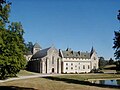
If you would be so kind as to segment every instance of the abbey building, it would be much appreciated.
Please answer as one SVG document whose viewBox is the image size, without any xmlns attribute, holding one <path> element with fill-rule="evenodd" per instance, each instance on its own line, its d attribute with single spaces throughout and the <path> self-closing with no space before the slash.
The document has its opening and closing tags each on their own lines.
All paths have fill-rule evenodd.
<svg viewBox="0 0 120 90">
<path fill-rule="evenodd" d="M 38 45 L 40 44 L 36 43 L 35 44 L 33 48 L 33 51 L 32 52 L 28 52 L 25 56 L 28 61 L 28 70 L 35 72 L 44 73 L 87 73 L 91 71 L 93 69 L 98 69 L 98 62 L 99 62 L 97 54 L 94 48 L 92 47 L 91 51 L 89 52 L 74 51 L 69 48 L 68 48 L 65 50 L 60 50 L 62 49 L 57 50 L 54 46 L 47 48 L 43 49 Z"/>
</svg>

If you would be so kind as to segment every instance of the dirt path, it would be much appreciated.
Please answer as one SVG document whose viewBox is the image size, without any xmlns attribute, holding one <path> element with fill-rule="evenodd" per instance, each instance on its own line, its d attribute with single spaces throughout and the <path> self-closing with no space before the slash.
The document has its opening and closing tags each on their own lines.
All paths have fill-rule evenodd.
<svg viewBox="0 0 120 90">
<path fill-rule="evenodd" d="M 19 76 L 14 78 L 10 78 L 5 80 L 0 80 L 0 82 L 6 82 L 16 80 L 27 79 L 31 78 L 42 77 L 52 76 L 63 75 L 61 74 L 34 74 L 36 75 L 23 76 Z"/>
</svg>

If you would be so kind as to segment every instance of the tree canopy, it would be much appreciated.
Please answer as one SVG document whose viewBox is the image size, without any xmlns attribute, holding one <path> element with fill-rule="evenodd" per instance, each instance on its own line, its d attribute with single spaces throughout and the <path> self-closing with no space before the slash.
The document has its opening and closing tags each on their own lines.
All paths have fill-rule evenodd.
<svg viewBox="0 0 120 90">
<path fill-rule="evenodd" d="M 120 30 L 118 31 L 114 31 L 115 36 L 113 40 L 114 40 L 114 44 L 113 48 L 115 49 L 115 53 L 114 54 L 117 60 L 118 59 L 119 61 L 120 57 Z M 117 15 L 117 19 L 120 21 L 120 9 L 119 12 L 118 10 L 119 14 Z"/>
<path fill-rule="evenodd" d="M 108 64 L 108 61 L 103 58 L 105 57 L 99 57 L 99 68 L 101 69 L 105 68 L 103 67 Z"/>
<path fill-rule="evenodd" d="M 26 64 L 26 59 L 25 61 L 24 53 L 26 49 L 25 47 L 24 40 L 23 36 L 24 32 L 22 25 L 20 22 L 12 22 L 11 25 L 9 20 L 10 7 L 11 3 L 10 2 L 6 2 L 6 0 L 0 0 L 0 78 L 3 79 L 4 79 L 9 76 L 16 76 L 16 75 L 20 70 L 21 69 L 25 68 Z M 6 27 L 7 25 L 5 24 L 9 24 L 8 27 L 7 29 Z"/>
<path fill-rule="evenodd" d="M 113 49 L 114 47 L 115 51 L 114 55 L 118 61 L 116 63 L 116 70 L 119 71 L 120 71 L 120 30 L 118 31 L 114 31 L 115 36 L 113 40 L 114 40 L 114 44 Z M 119 14 L 117 15 L 117 19 L 120 21 L 120 9 L 119 12 L 118 10 Z"/>
</svg>

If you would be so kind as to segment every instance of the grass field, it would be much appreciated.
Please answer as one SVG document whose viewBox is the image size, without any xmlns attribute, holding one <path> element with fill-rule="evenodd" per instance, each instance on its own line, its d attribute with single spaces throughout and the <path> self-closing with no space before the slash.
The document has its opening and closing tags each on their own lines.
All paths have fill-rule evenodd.
<svg viewBox="0 0 120 90">
<path fill-rule="evenodd" d="M 36 78 L 28 79 L 13 81 L 8 82 L 0 83 L 0 90 L 83 90 L 81 89 L 86 90 L 119 90 L 120 88 L 120 87 L 118 87 L 104 86 L 91 84 L 88 82 L 83 80 L 91 79 L 95 79 L 108 78 L 120 78 L 120 75 L 114 74 L 82 74 L 78 75 L 72 74 L 73 75 L 68 75 L 56 76 L 52 77 Z"/>
<path fill-rule="evenodd" d="M 18 76 L 27 76 L 37 74 L 39 73 L 30 72 L 25 70 L 21 70 L 17 75 Z"/>
<path fill-rule="evenodd" d="M 107 79 L 116 78 L 120 78 L 120 74 L 78 74 L 74 75 L 76 74 L 73 74 L 69 75 L 64 75 L 57 77 L 60 78 L 73 79 L 78 80 L 82 80 L 82 81 L 90 79 Z"/>
</svg>

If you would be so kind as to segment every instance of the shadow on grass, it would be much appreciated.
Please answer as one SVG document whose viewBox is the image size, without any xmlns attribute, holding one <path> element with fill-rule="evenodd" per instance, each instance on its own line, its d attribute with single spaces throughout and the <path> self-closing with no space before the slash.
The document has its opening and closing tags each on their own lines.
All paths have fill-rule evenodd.
<svg viewBox="0 0 120 90">
<path fill-rule="evenodd" d="M 94 86 L 108 88 L 120 88 L 120 86 L 110 85 L 97 84 L 89 82 L 90 81 L 84 81 L 72 79 L 62 78 L 57 77 L 53 77 L 49 76 L 50 77 L 43 77 L 43 78 L 51 80 L 60 81 L 66 82 L 67 83 L 78 84 L 85 85 Z"/>
<path fill-rule="evenodd" d="M 36 90 L 38 89 L 30 88 L 22 87 L 12 86 L 0 86 L 0 90 Z"/>
</svg>

